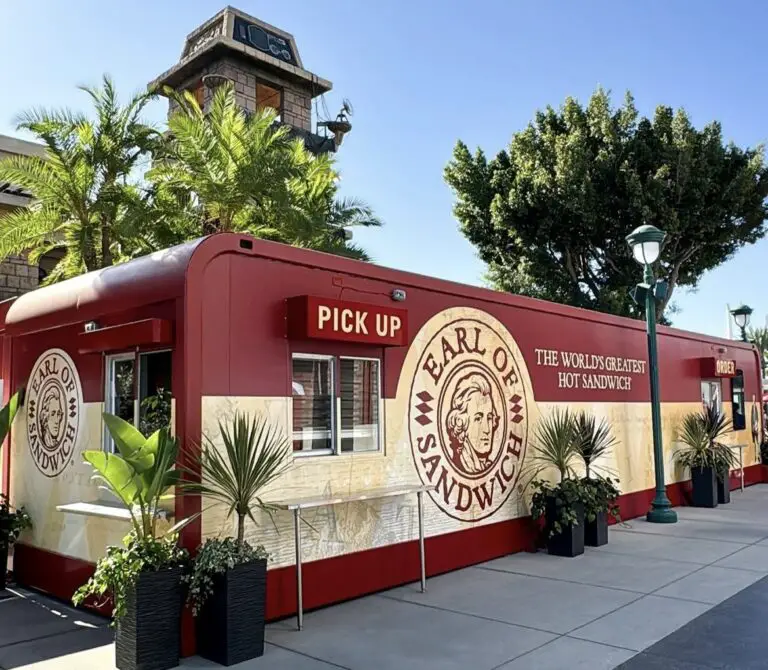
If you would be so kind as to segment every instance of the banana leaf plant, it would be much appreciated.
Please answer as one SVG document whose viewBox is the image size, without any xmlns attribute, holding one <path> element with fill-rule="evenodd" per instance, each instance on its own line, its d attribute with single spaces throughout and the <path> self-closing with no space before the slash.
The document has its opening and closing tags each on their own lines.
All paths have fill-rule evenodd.
<svg viewBox="0 0 768 670">
<path fill-rule="evenodd" d="M 98 450 L 88 450 L 84 452 L 84 460 L 94 468 L 93 480 L 100 482 L 102 488 L 113 494 L 128 510 L 136 537 L 139 541 L 157 538 L 158 515 L 163 501 L 173 497 L 172 489 L 179 483 L 182 473 L 175 467 L 178 453 L 178 442 L 169 433 L 168 428 L 162 428 L 146 438 L 135 426 L 116 416 L 105 413 L 103 418 L 119 454 Z M 177 532 L 195 517 L 178 522 L 162 535 L 169 535 Z"/>
<path fill-rule="evenodd" d="M 10 399 L 8 403 L 0 410 L 0 444 L 6 439 L 17 412 L 19 400 L 19 391 L 17 391 Z"/>
</svg>

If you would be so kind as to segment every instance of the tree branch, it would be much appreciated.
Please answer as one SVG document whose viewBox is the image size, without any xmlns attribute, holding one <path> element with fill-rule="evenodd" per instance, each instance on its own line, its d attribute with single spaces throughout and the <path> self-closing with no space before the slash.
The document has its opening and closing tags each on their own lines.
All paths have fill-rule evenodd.
<svg viewBox="0 0 768 670">
<path fill-rule="evenodd" d="M 675 289 L 679 278 L 680 271 L 684 263 L 691 258 L 699 247 L 695 245 L 682 255 L 672 266 L 672 268 L 667 277 L 668 288 L 665 298 L 661 303 L 657 313 L 657 320 L 661 319 Z"/>
</svg>

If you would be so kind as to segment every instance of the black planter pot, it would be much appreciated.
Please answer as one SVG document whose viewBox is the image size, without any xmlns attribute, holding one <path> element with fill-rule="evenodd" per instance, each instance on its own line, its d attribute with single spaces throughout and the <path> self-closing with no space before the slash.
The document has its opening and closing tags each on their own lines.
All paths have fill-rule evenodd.
<svg viewBox="0 0 768 670">
<path fill-rule="evenodd" d="M 730 479 L 727 475 L 725 479 L 717 479 L 717 499 L 719 504 L 726 504 L 730 503 L 731 496 L 730 493 Z"/>
<path fill-rule="evenodd" d="M 718 502 L 716 474 L 714 468 L 691 468 L 692 482 L 692 505 L 696 507 L 702 507 L 713 508 L 717 506 Z"/>
<path fill-rule="evenodd" d="M 115 646 L 116 666 L 118 670 L 166 670 L 178 666 L 180 654 L 180 629 L 183 595 L 181 584 L 181 567 L 157 572 L 147 572 L 140 575 L 135 589 L 128 595 L 125 615 L 118 621 Z"/>
<path fill-rule="evenodd" d="M 608 543 L 608 522 L 607 513 L 601 512 L 596 514 L 595 520 L 589 521 L 585 521 L 584 528 L 584 541 L 585 545 L 595 547 L 604 545 Z"/>
<path fill-rule="evenodd" d="M 267 560 L 263 559 L 240 565 L 214 577 L 213 594 L 206 599 L 197 621 L 197 651 L 200 656 L 226 666 L 264 655 Z"/>
<path fill-rule="evenodd" d="M 583 505 L 578 505 L 576 509 L 579 524 L 563 527 L 561 532 L 554 535 L 550 535 L 550 530 L 553 526 L 554 521 L 557 517 L 557 507 L 555 497 L 547 498 L 545 531 L 547 535 L 547 545 L 548 553 L 556 556 L 573 557 L 583 554 L 585 542 L 584 509 Z"/>
<path fill-rule="evenodd" d="M 5 589 L 7 582 L 7 574 L 8 552 L 8 545 L 0 545 L 0 590 Z"/>
</svg>

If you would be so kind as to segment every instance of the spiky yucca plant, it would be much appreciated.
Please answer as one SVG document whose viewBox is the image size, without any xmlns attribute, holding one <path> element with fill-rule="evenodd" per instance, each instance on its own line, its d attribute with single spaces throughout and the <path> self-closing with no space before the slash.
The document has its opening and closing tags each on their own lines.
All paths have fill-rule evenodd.
<svg viewBox="0 0 768 670">
<path fill-rule="evenodd" d="M 732 450 L 722 440 L 726 433 L 732 430 L 731 422 L 715 407 L 707 405 L 701 412 L 688 414 L 684 417 L 679 434 L 679 439 L 686 447 L 677 451 L 676 456 L 678 462 L 685 467 L 692 468 L 714 468 L 720 480 L 727 475 L 728 471 L 736 465 L 736 458 Z"/>
<path fill-rule="evenodd" d="M 590 479 L 591 471 L 599 459 L 609 454 L 617 442 L 606 419 L 599 420 L 593 415 L 583 410 L 574 417 L 575 447 L 577 452 L 585 464 L 586 478 Z"/>
<path fill-rule="evenodd" d="M 205 436 L 203 445 L 195 460 L 200 472 L 200 482 L 189 482 L 184 484 L 184 489 L 205 496 L 215 503 L 226 505 L 228 515 L 235 515 L 237 520 L 237 543 L 243 543 L 246 517 L 255 523 L 254 510 L 259 509 L 271 511 L 271 507 L 261 499 L 262 490 L 283 473 L 289 464 L 288 458 L 290 443 L 280 428 L 270 422 L 268 418 L 259 415 L 253 416 L 237 413 L 230 423 L 219 422 L 219 432 L 223 449 L 219 449 L 211 437 Z"/>
</svg>

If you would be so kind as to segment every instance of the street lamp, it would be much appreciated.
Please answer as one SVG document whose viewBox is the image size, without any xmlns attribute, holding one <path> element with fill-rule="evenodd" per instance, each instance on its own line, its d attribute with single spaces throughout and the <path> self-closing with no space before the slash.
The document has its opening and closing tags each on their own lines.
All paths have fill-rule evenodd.
<svg viewBox="0 0 768 670">
<path fill-rule="evenodd" d="M 658 260 L 666 234 L 652 225 L 642 225 L 630 233 L 626 238 L 634 257 L 644 268 L 643 282 L 638 284 L 631 292 L 633 299 L 639 304 L 645 303 L 647 328 L 653 442 L 655 467 L 655 496 L 646 518 L 649 522 L 660 523 L 677 523 L 677 517 L 666 494 L 664 471 L 664 461 L 661 425 L 656 334 L 656 300 L 665 298 L 667 288 L 666 282 L 654 280 L 652 264 Z"/>
<path fill-rule="evenodd" d="M 751 315 L 753 311 L 749 306 L 743 304 L 731 310 L 731 313 L 737 326 L 740 328 L 742 341 L 747 342 L 746 329 L 749 324 Z"/>
</svg>

